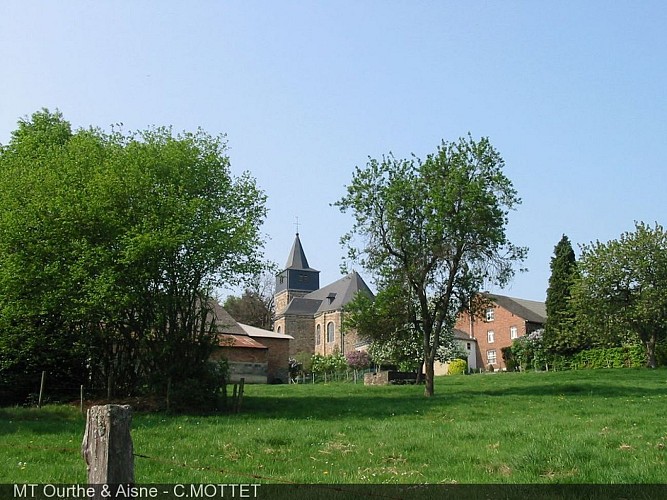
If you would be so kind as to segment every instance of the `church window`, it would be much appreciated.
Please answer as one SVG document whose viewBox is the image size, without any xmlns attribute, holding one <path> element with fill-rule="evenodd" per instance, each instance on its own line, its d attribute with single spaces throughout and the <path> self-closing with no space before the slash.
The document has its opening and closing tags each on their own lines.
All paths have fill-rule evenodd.
<svg viewBox="0 0 667 500">
<path fill-rule="evenodd" d="M 319 323 L 316 327 L 316 345 L 320 345 L 321 343 L 321 326 Z"/>
<path fill-rule="evenodd" d="M 277 329 L 277 333 L 280 333 L 278 334 L 282 333 L 281 328 L 281 326 L 278 326 Z"/>
<path fill-rule="evenodd" d="M 334 323 L 330 321 L 327 325 L 327 342 L 329 342 L 329 343 L 334 341 Z"/>
</svg>

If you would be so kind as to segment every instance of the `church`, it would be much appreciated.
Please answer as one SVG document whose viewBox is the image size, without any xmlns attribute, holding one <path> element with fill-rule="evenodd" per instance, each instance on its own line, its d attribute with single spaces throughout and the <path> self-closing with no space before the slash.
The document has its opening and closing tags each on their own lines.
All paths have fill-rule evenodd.
<svg viewBox="0 0 667 500">
<path fill-rule="evenodd" d="M 276 277 L 274 332 L 289 335 L 295 339 L 290 342 L 290 357 L 299 353 L 328 355 L 339 352 L 343 354 L 353 351 L 366 344 L 353 329 L 346 329 L 344 322 L 345 307 L 360 291 L 373 298 L 373 293 L 358 273 L 354 271 L 336 281 L 321 288 L 319 282 L 319 270 L 310 268 L 297 231 L 296 236 L 285 267 Z"/>
</svg>

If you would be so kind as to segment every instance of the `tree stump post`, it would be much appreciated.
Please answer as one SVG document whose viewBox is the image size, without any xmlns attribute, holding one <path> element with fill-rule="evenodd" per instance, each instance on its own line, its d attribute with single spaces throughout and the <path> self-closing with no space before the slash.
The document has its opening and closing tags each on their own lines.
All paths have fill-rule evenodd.
<svg viewBox="0 0 667 500">
<path fill-rule="evenodd" d="M 92 485 L 121 484 L 134 484 L 134 474 L 133 447 L 130 431 L 132 416 L 131 406 L 127 405 L 111 405 L 93 406 L 87 410 L 86 426 L 82 446 L 82 455 L 87 465 L 87 471 L 88 483 Z"/>
</svg>

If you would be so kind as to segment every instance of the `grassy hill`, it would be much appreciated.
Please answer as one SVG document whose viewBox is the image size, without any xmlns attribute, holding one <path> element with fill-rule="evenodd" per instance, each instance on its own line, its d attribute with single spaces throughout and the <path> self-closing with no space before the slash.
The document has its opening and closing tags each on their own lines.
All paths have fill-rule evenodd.
<svg viewBox="0 0 667 500">
<path fill-rule="evenodd" d="M 136 479 L 138 483 L 220 482 L 327 483 L 667 483 L 667 426 L 667 370 L 620 369 L 547 373 L 507 373 L 437 378 L 435 398 L 423 398 L 423 387 L 405 386 L 373 387 L 343 383 L 309 385 L 247 386 L 241 415 L 194 416 L 136 413 L 133 421 Z M 58 483 L 86 482 L 85 465 L 79 454 L 85 421 L 76 407 L 54 406 L 40 409 L 0 408 L 0 483 Z"/>
</svg>

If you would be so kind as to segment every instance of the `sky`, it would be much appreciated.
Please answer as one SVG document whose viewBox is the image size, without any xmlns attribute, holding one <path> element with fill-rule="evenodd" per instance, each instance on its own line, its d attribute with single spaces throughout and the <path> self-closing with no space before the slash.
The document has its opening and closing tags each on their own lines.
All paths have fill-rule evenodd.
<svg viewBox="0 0 667 500">
<path fill-rule="evenodd" d="M 121 122 L 126 131 L 170 124 L 176 132 L 201 128 L 213 135 L 226 134 L 233 173 L 250 172 L 267 195 L 268 216 L 262 230 L 266 236 L 265 257 L 284 267 L 297 228 L 310 265 L 319 270 L 322 286 L 339 278 L 343 251 L 338 239 L 351 228 L 352 218 L 331 205 L 344 195 L 356 167 L 390 152 L 400 158 L 433 154 L 442 140 L 453 141 L 470 133 L 474 138 L 487 137 L 505 160 L 505 171 L 523 201 L 509 216 L 508 235 L 513 244 L 530 248 L 523 271 L 503 290 L 489 286 L 490 291 L 532 300 L 545 300 L 554 247 L 565 233 L 578 253 L 579 244 L 615 239 L 634 228 L 635 221 L 664 224 L 667 205 L 662 180 L 667 148 L 667 3 L 663 1 L 400 1 L 394 0 L 278 1 L 59 1 L 2 0 L 0 6 L 0 144 L 7 144 L 18 120 L 42 108 L 61 111 L 74 128 L 95 126 L 107 129 Z"/>
</svg>

